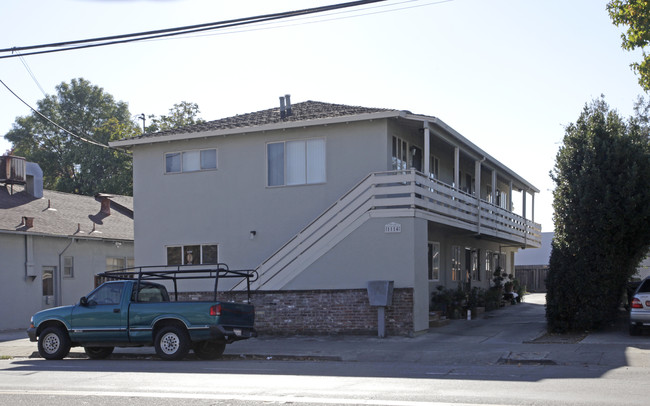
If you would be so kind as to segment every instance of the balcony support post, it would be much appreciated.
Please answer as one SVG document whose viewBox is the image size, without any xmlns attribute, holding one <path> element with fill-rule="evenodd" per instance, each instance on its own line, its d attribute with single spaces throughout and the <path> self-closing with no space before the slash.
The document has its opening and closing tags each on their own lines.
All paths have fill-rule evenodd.
<svg viewBox="0 0 650 406">
<path fill-rule="evenodd" d="M 424 129 L 424 152 L 423 156 L 424 166 L 424 172 L 428 178 L 431 174 L 430 161 L 431 152 L 430 147 L 430 130 L 428 121 L 424 121 L 423 125 Z"/>
<path fill-rule="evenodd" d="M 456 190 L 460 190 L 460 181 L 459 177 L 460 173 L 459 174 L 460 168 L 460 151 L 459 147 L 455 147 L 454 150 L 454 186 Z"/>
<path fill-rule="evenodd" d="M 485 159 L 479 160 L 475 161 L 475 184 L 474 188 L 476 196 L 477 202 L 477 234 L 481 235 L 481 171 L 482 163 Z"/>
</svg>

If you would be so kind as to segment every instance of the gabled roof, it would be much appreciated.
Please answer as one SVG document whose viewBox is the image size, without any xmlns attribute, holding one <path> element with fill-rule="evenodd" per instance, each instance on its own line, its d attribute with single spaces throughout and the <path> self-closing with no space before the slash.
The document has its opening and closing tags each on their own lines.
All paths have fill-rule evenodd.
<svg viewBox="0 0 650 406">
<path fill-rule="evenodd" d="M 291 113 L 283 118 L 279 107 L 235 116 L 193 125 L 111 142 L 109 144 L 114 147 L 132 147 L 137 145 L 219 136 L 229 136 L 248 133 L 268 131 L 358 121 L 384 119 L 399 119 L 421 128 L 425 126 L 436 126 L 443 130 L 452 145 L 461 145 L 466 147 L 466 151 L 471 151 L 477 160 L 487 161 L 487 164 L 506 173 L 516 181 L 515 187 L 539 193 L 539 189 L 494 158 L 438 118 L 433 116 L 414 114 L 406 110 L 361 107 L 312 101 L 307 101 L 291 105 Z"/>
<path fill-rule="evenodd" d="M 293 123 L 302 123 L 306 121 L 312 121 L 364 115 L 379 113 L 389 113 L 393 115 L 398 115 L 400 111 L 388 109 L 353 106 L 312 101 L 291 104 L 291 114 L 283 118 L 279 107 L 206 122 L 189 126 L 175 128 L 170 130 L 147 134 L 110 143 L 115 146 L 130 145 L 132 140 L 154 140 L 159 137 L 165 137 L 178 134 L 186 134 L 212 132 L 223 130 L 243 130 L 247 128 L 265 127 L 271 125 L 289 126 Z"/>
<path fill-rule="evenodd" d="M 133 198 L 126 196 L 100 195 L 96 197 L 77 195 L 48 190 L 43 190 L 43 198 L 36 198 L 25 191 L 23 187 L 14 185 L 12 195 L 10 186 L 0 186 L 0 233 L 6 233 L 27 234 L 49 236 L 74 236 L 79 238 L 119 240 L 133 240 Z M 110 199 L 110 214 L 101 211 L 101 201 L 105 198 Z M 29 227 L 24 221 L 24 217 L 33 217 L 33 226 Z"/>
</svg>

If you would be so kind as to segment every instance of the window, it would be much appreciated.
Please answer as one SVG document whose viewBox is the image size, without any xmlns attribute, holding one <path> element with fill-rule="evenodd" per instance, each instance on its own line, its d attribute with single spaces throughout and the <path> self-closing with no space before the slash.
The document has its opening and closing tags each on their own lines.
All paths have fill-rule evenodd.
<svg viewBox="0 0 650 406">
<path fill-rule="evenodd" d="M 491 281 L 493 277 L 492 256 L 492 252 L 488 250 L 486 251 L 485 260 L 485 280 L 490 281 Z"/>
<path fill-rule="evenodd" d="M 439 281 L 440 277 L 440 242 L 428 242 L 428 279 L 431 281 Z"/>
<path fill-rule="evenodd" d="M 214 264 L 218 263 L 218 246 L 214 244 L 207 244 L 203 245 L 167 246 L 167 265 L 185 265 L 208 264 Z"/>
<path fill-rule="evenodd" d="M 87 296 L 87 300 L 89 305 L 116 305 L 120 303 L 124 284 L 123 282 L 119 282 L 115 283 L 104 284 L 92 292 Z"/>
<path fill-rule="evenodd" d="M 44 267 L 42 275 L 42 296 L 54 296 L 54 286 L 53 282 L 54 272 L 54 268 L 48 267 Z"/>
<path fill-rule="evenodd" d="M 217 149 L 205 149 L 203 150 L 195 150 L 178 152 L 166 153 L 165 156 L 165 173 L 170 173 L 193 172 L 207 170 L 217 170 Z"/>
<path fill-rule="evenodd" d="M 305 140 L 271 143 L 267 144 L 267 180 L 268 186 L 300 185 L 307 184 L 324 183 L 326 180 L 326 164 L 325 139 L 311 139 Z"/>
<path fill-rule="evenodd" d="M 408 165 L 408 146 L 407 142 L 397 137 L 393 136 L 392 139 L 392 170 L 406 170 Z"/>
<path fill-rule="evenodd" d="M 471 253 L 471 268 L 472 280 L 476 281 L 480 281 L 481 279 L 479 265 L 479 250 L 472 250 Z"/>
<path fill-rule="evenodd" d="M 504 209 L 508 210 L 508 201 L 507 203 L 508 198 L 508 194 L 505 192 L 498 189 L 496 191 L 496 205 Z"/>
<path fill-rule="evenodd" d="M 432 155 L 430 155 L 430 162 L 429 160 L 430 168 L 430 175 L 429 173 L 430 178 L 435 179 L 439 179 L 439 160 L 436 156 Z"/>
<path fill-rule="evenodd" d="M 118 257 L 106 257 L 106 271 L 120 270 L 127 268 L 132 268 L 134 265 L 134 258 Z"/>
<path fill-rule="evenodd" d="M 452 281 L 461 282 L 461 250 L 460 246 L 452 246 L 452 256 L 451 260 L 452 272 Z"/>
<path fill-rule="evenodd" d="M 67 256 L 63 258 L 63 277 L 68 278 L 73 278 L 74 276 L 74 269 L 73 262 L 74 264 L 73 257 L 71 256 Z"/>
</svg>

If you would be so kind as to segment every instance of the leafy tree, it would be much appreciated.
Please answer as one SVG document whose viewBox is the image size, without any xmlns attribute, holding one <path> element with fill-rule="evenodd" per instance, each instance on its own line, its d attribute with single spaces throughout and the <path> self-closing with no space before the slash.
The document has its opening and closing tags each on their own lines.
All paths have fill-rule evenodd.
<svg viewBox="0 0 650 406">
<path fill-rule="evenodd" d="M 125 153 L 103 147 L 96 144 L 107 145 L 108 141 L 135 135 L 138 127 L 132 122 L 127 103 L 115 101 L 113 97 L 101 88 L 80 77 L 68 83 L 63 82 L 56 87 L 56 95 L 49 95 L 37 102 L 37 110 L 46 117 L 77 136 L 73 136 L 35 113 L 24 117 L 18 117 L 5 138 L 14 144 L 13 153 L 39 164 L 43 170 L 45 188 L 72 193 L 92 195 L 100 192 L 122 194 L 128 195 L 132 193 L 132 166 L 131 157 Z"/>
<path fill-rule="evenodd" d="M 639 48 L 643 51 L 643 59 L 641 63 L 634 63 L 631 65 L 633 69 L 639 76 L 639 83 L 645 91 L 650 90 L 650 56 L 645 52 L 645 48 L 650 42 L 650 1 L 646 0 L 612 0 L 607 5 L 608 12 L 613 22 L 617 26 L 627 26 L 627 32 L 622 34 L 622 48 L 629 51 Z"/>
<path fill-rule="evenodd" d="M 169 116 L 161 115 L 159 118 L 154 115 L 149 115 L 150 124 L 146 129 L 146 133 L 158 132 L 202 123 L 205 121 L 197 116 L 200 114 L 199 106 L 195 103 L 183 101 L 181 103 L 175 104 L 169 111 Z"/>
<path fill-rule="evenodd" d="M 647 106 L 637 105 L 637 116 L 626 122 L 601 99 L 586 105 L 577 122 L 568 126 L 551 175 L 556 185 L 554 192 L 554 213 L 555 235 L 552 246 L 547 283 L 547 307 L 546 314 L 549 330 L 556 332 L 596 329 L 605 325 L 615 317 L 626 284 L 650 246 L 650 150 L 648 142 L 648 125 Z"/>
</svg>

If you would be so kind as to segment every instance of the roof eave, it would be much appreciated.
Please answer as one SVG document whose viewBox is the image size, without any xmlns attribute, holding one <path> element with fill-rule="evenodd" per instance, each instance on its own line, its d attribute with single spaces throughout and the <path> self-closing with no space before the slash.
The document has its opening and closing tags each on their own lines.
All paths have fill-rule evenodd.
<svg viewBox="0 0 650 406">
<path fill-rule="evenodd" d="M 301 128 L 315 126 L 384 119 L 399 117 L 404 117 L 407 113 L 403 111 L 393 110 L 379 112 L 317 119 L 298 121 L 288 121 L 262 125 L 258 126 L 242 127 L 218 130 L 213 130 L 191 133 L 178 133 L 174 134 L 121 140 L 109 142 L 109 145 L 113 147 L 131 147 L 137 145 L 176 141 L 211 137 L 226 136 L 238 134 L 270 131 L 295 128 Z"/>
</svg>

